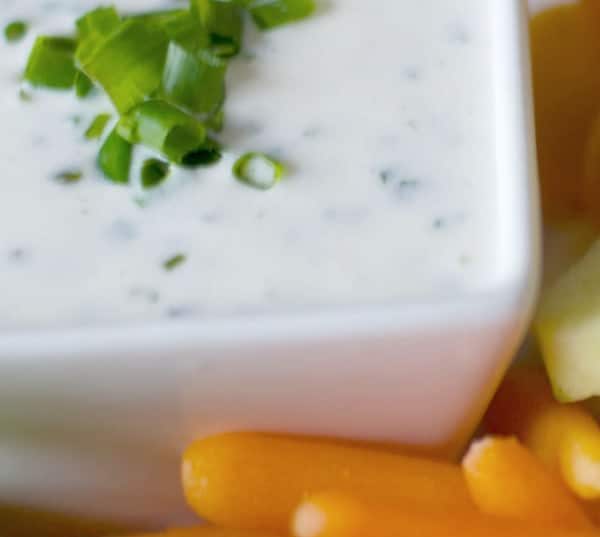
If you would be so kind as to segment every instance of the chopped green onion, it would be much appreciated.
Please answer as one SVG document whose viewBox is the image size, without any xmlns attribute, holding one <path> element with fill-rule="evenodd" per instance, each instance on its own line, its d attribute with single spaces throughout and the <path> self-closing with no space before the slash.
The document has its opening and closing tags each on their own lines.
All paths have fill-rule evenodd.
<svg viewBox="0 0 600 537">
<path fill-rule="evenodd" d="M 24 88 L 20 88 L 18 93 L 19 99 L 23 102 L 30 102 L 34 99 L 33 98 L 30 92 L 29 92 Z"/>
<path fill-rule="evenodd" d="M 171 271 L 178 267 L 186 261 L 187 257 L 183 254 L 177 254 L 167 260 L 163 264 L 163 268 L 168 271 Z"/>
<path fill-rule="evenodd" d="M 208 51 L 190 52 L 172 41 L 169 46 L 162 82 L 162 93 L 169 102 L 187 109 L 205 118 L 209 118 L 219 111 L 225 99 L 225 78 L 227 63 Z"/>
<path fill-rule="evenodd" d="M 86 13 L 76 21 L 78 36 L 78 41 L 86 41 L 92 39 L 97 40 L 101 40 L 117 28 L 121 22 L 120 16 L 114 7 L 100 7 Z"/>
<path fill-rule="evenodd" d="M 307 17 L 313 13 L 315 9 L 315 5 L 314 0 L 243 0 L 247 9 L 249 11 L 258 27 L 264 30 L 269 29 L 296 21 Z"/>
<path fill-rule="evenodd" d="M 198 120 L 164 101 L 153 100 L 141 103 L 128 114 L 122 117 L 117 127 L 120 135 L 131 143 L 140 143 L 161 153 L 172 162 L 182 163 L 187 155 L 203 148 L 206 140 L 206 129 Z"/>
<path fill-rule="evenodd" d="M 56 37 L 42 36 L 37 38 L 30 54 L 24 77 L 28 81 L 33 85 L 61 89 L 67 89 L 72 87 L 75 81 L 76 71 L 74 62 L 75 40 L 64 37 Z"/>
<path fill-rule="evenodd" d="M 125 113 L 147 98 L 160 87 L 169 38 L 166 33 L 157 26 L 140 20 L 130 19 L 125 22 L 96 48 L 92 54 L 81 63 L 81 68 L 91 79 L 99 84 L 107 93 L 120 113 Z"/>
<path fill-rule="evenodd" d="M 76 55 L 78 62 L 84 63 L 100 44 L 114 31 L 119 27 L 121 20 L 117 12 L 114 7 L 100 7 L 87 13 L 77 20 L 78 45 Z"/>
<path fill-rule="evenodd" d="M 210 21 L 213 17 L 213 4 L 212 0 L 190 0 L 189 9 L 201 24 L 203 27 L 207 27 Z"/>
<path fill-rule="evenodd" d="M 74 183 L 79 181 L 83 177 L 83 173 L 79 170 L 66 170 L 55 175 L 55 179 L 56 179 L 64 183 Z"/>
<path fill-rule="evenodd" d="M 188 167 L 205 166 L 213 164 L 219 161 L 222 156 L 220 145 L 214 140 L 210 138 L 207 138 L 203 146 L 198 150 L 191 152 L 184 156 L 182 163 L 183 165 Z"/>
<path fill-rule="evenodd" d="M 100 150 L 98 157 L 98 165 L 106 177 L 110 180 L 117 183 L 128 183 L 129 177 L 132 153 L 132 145 L 118 134 L 117 130 L 113 129 Z"/>
<path fill-rule="evenodd" d="M 285 174 L 285 168 L 281 163 L 273 159 L 262 153 L 251 152 L 245 154 L 236 161 L 233 167 L 234 176 L 241 182 L 249 186 L 262 190 L 268 190 L 277 184 Z"/>
<path fill-rule="evenodd" d="M 13 21 L 7 25 L 4 29 L 4 34 L 6 41 L 11 42 L 16 42 L 21 40 L 25 35 L 27 31 L 28 27 L 27 23 L 23 21 Z"/>
<path fill-rule="evenodd" d="M 199 24 L 197 17 L 194 16 L 190 10 L 185 10 L 179 9 L 170 11 L 139 15 L 138 18 L 150 23 L 158 25 L 169 37 L 173 41 L 190 51 L 208 48 L 210 44 L 210 40 L 208 34 Z"/>
<path fill-rule="evenodd" d="M 210 37 L 211 48 L 214 53 L 222 57 L 230 57 L 235 55 L 240 51 L 242 43 L 243 21 L 243 14 L 241 6 L 234 1 L 226 0 L 191 0 L 191 4 L 192 10 L 196 15 Z"/>
<path fill-rule="evenodd" d="M 217 133 L 222 131 L 224 126 L 225 118 L 225 113 L 222 107 L 218 112 L 213 115 L 212 117 L 205 121 L 207 128 L 212 131 Z"/>
<path fill-rule="evenodd" d="M 90 93 L 93 88 L 93 84 L 91 80 L 81 71 L 77 71 L 75 78 L 75 89 L 77 97 L 82 98 L 86 97 Z"/>
<path fill-rule="evenodd" d="M 111 115 L 104 113 L 96 116 L 88 128 L 85 133 L 85 138 L 90 140 L 97 139 L 101 137 L 107 124 L 111 118 Z"/>
<path fill-rule="evenodd" d="M 146 189 L 154 188 L 162 183 L 166 178 L 168 176 L 170 167 L 168 163 L 157 159 L 148 159 L 142 164 L 141 175 L 141 184 Z"/>
<path fill-rule="evenodd" d="M 160 185 L 168 175 L 171 162 L 185 166 L 205 166 L 217 162 L 222 156 L 220 144 L 207 136 L 207 130 L 218 133 L 223 127 L 227 58 L 238 53 L 242 45 L 243 7 L 248 10 L 260 28 L 267 29 L 304 18 L 315 10 L 314 0 L 190 0 L 190 8 L 140 14 L 121 18 L 114 7 L 101 7 L 88 12 L 77 21 L 77 38 L 41 36 L 35 42 L 23 77 L 34 86 L 75 89 L 79 97 L 85 97 L 96 84 L 107 93 L 119 113 L 119 121 L 103 143 L 98 155 L 98 165 L 109 180 L 128 184 L 134 144 L 141 144 L 161 154 L 167 160 L 147 159 L 141 168 L 141 184 L 146 190 Z M 247 153 L 234 162 L 233 172 L 239 182 L 266 191 L 280 181 L 286 171 L 282 164 L 262 153 Z M 110 120 L 110 114 L 98 114 L 84 133 L 89 140 L 101 138 Z M 5 28 L 6 40 L 19 40 L 27 29 L 25 22 L 16 21 Z M 82 177 L 81 172 L 68 170 L 55 177 L 66 182 L 74 182 Z M 170 270 L 186 260 L 180 253 L 164 263 L 165 268 Z M 22 89 L 21 98 L 26 101 L 30 96 Z"/>
</svg>

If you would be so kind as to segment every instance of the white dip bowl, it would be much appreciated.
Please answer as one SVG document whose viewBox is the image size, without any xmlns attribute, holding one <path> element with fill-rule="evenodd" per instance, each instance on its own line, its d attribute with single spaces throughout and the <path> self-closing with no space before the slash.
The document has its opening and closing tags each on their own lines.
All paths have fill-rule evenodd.
<svg viewBox="0 0 600 537">
<path fill-rule="evenodd" d="M 28 249 L 13 251 L 12 266 L 0 260 L 3 303 L 0 307 L 0 503 L 23 504 L 130 522 L 158 523 L 182 521 L 187 515 L 179 490 L 178 457 L 187 443 L 202 435 L 228 430 L 261 430 L 400 443 L 437 453 L 454 454 L 472 431 L 524 335 L 535 299 L 538 275 L 539 228 L 526 14 L 520 0 L 383 0 L 389 15 L 373 14 L 377 1 L 333 0 L 312 19 L 268 34 L 266 46 L 255 50 L 259 62 L 266 56 L 264 81 L 247 81 L 230 95 L 233 130 L 252 121 L 243 114 L 274 102 L 274 115 L 254 140 L 262 151 L 280 139 L 284 153 L 299 156 L 290 179 L 267 193 L 257 193 L 222 177 L 224 167 L 207 173 L 206 179 L 156 200 L 146 212 L 134 206 L 126 193 L 96 177 L 71 189 L 41 179 L 60 147 L 25 156 L 27 174 L 8 164 L 0 210 L 0 256 L 23 243 L 32 246 L 30 265 L 18 272 L 14 263 L 27 260 Z M 54 125 L 74 101 L 41 92 L 30 105 L 48 107 L 48 136 L 56 130 L 67 150 L 92 163 L 95 146 L 76 146 L 66 128 Z M 123 264 L 173 302 L 162 306 L 126 302 L 116 291 L 132 274 L 117 268 Z M 24 110 L 7 103 L 14 89 L 2 90 L 1 113 L 16 123 L 12 151 L 21 151 L 30 132 Z M 156 246 L 156 259 L 168 256 L 170 247 L 191 252 L 187 263 L 166 277 L 142 256 Z M 207 231 L 185 221 L 196 211 L 215 218 L 215 198 L 235 208 L 235 218 Z M 319 141 L 295 141 L 291 133 L 314 108 L 326 135 Z M 33 35 L 0 61 L 2 82 L 25 62 Z M 37 33 L 71 23 L 82 3 L 61 1 L 76 8 L 38 21 Z M 306 224 L 288 228 L 286 248 L 276 250 L 285 216 L 306 215 Z M 105 226 L 133 241 L 128 248 L 108 244 L 98 230 Z M 34 13 L 38 1 L 10 2 L 6 17 Z M 370 170 L 365 148 L 376 138 L 384 168 Z M 363 166 L 374 178 L 367 188 L 353 174 Z M 107 216 L 113 209 L 127 215 L 112 229 Z M 78 215 L 82 198 L 90 198 L 88 220 Z M 258 233 L 249 215 L 267 211 Z M 190 316 L 165 319 L 187 311 L 175 308 L 189 297 Z M 358 39 L 371 48 L 364 56 L 350 45 Z M 70 260 L 54 266 L 49 258 L 60 251 Z M 243 67 L 233 67 L 233 83 L 247 75 Z M 136 234 L 137 225 L 152 232 Z M 287 101 L 297 86 L 296 101 Z M 288 60 L 277 61 L 281 49 Z M 347 36 L 356 21 L 354 38 Z"/>
</svg>

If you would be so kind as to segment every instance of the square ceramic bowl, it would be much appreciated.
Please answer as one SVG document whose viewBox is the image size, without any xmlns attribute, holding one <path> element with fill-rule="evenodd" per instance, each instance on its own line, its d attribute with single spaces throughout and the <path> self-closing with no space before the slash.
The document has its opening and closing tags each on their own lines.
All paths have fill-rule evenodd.
<svg viewBox="0 0 600 537">
<path fill-rule="evenodd" d="M 490 239 L 495 244 L 498 262 L 495 276 L 486 288 L 454 298 L 375 307 L 331 308 L 312 312 L 149 324 L 66 331 L 3 332 L 0 336 L 0 503 L 21 504 L 129 522 L 152 524 L 183 521 L 188 517 L 179 490 L 178 457 L 187 443 L 200 436 L 227 430 L 255 430 L 333 436 L 381 442 L 396 442 L 448 456 L 457 452 L 475 426 L 523 336 L 530 317 L 537 287 L 539 233 L 526 12 L 520 0 L 492 1 L 494 12 L 493 54 L 495 149 L 497 175 L 498 227 Z"/>
</svg>

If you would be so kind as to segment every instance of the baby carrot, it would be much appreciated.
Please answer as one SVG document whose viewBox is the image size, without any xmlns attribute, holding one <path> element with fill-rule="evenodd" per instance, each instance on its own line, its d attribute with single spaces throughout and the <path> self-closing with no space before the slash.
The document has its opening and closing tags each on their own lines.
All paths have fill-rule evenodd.
<svg viewBox="0 0 600 537">
<path fill-rule="evenodd" d="M 524 441 L 533 420 L 538 415 L 554 401 L 549 384 L 541 367 L 537 366 L 525 365 L 527 366 L 517 366 L 510 370 L 500 386 L 485 417 L 485 425 L 492 433 L 505 435 L 515 433 Z"/>
<path fill-rule="evenodd" d="M 284 531 L 288 530 L 291 513 L 303 498 L 318 491 L 334 489 L 379 501 L 403 503 L 408 500 L 427 504 L 432 508 L 475 509 L 459 466 L 367 448 L 325 441 L 246 433 L 233 433 L 211 437 L 194 443 L 184 454 L 182 470 L 183 484 L 188 502 L 201 517 L 214 523 L 228 527 Z"/>
<path fill-rule="evenodd" d="M 580 1 L 584 15 L 597 25 L 600 25 L 600 2 L 597 0 L 580 0 Z"/>
<path fill-rule="evenodd" d="M 590 528 L 594 526 L 588 518 L 583 509 L 560 479 L 551 472 L 514 438 L 488 437 L 473 443 L 463 461 L 463 471 L 474 501 L 481 511 L 488 514 L 518 519 L 525 521 L 575 528 Z"/>
<path fill-rule="evenodd" d="M 581 407 L 571 407 L 567 413 L 564 437 L 559 450 L 559 466 L 563 477 L 567 484 L 579 497 L 590 500 L 596 500 L 600 498 L 600 430 L 595 420 Z"/>
<path fill-rule="evenodd" d="M 446 513 L 432 511 L 402 503 L 392 506 L 367 504 L 337 493 L 325 493 L 307 499 L 299 507 L 293 516 L 291 526 L 294 537 L 486 537 L 599 537 L 600 530 L 583 529 L 579 530 L 529 523 L 472 512 Z"/>
<path fill-rule="evenodd" d="M 205 525 L 196 527 L 175 529 L 170 529 L 163 532 L 157 533 L 140 534 L 127 536 L 128 537 L 267 537 L 267 533 L 234 530 Z"/>
<path fill-rule="evenodd" d="M 579 404 L 560 404 L 554 400 L 550 387 L 543 372 L 539 369 L 527 368 L 515 368 L 506 379 L 497 394 L 486 416 L 486 423 L 490 431 L 497 434 L 508 434 L 513 433 L 539 458 L 551 468 L 560 473 L 570 489 L 578 496 L 585 499 L 600 499 L 600 428 L 592 416 Z"/>
</svg>

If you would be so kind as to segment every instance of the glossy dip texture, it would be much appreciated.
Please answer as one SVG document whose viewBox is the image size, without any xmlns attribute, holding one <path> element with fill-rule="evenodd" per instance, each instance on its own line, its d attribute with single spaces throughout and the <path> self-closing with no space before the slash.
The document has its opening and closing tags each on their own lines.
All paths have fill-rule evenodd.
<svg viewBox="0 0 600 537">
<path fill-rule="evenodd" d="M 118 186 L 105 181 L 94 165 L 100 142 L 86 140 L 83 134 L 96 114 L 113 110 L 100 94 L 81 101 L 69 92 L 21 89 L 20 78 L 35 35 L 70 31 L 77 16 L 98 2 L 66 0 L 3 0 L 0 18 L 2 26 L 18 18 L 31 23 L 25 40 L 0 46 L 0 93 L 2 188 L 0 199 L 0 328 L 4 329 L 227 314 L 315 307 L 429 301 L 459 296 L 485 289 L 494 278 L 497 223 L 493 85 L 491 0 L 401 0 L 316 0 L 320 8 L 310 20 L 260 34 L 248 24 L 245 52 L 230 65 L 225 129 L 219 138 L 228 149 L 222 161 L 211 168 L 174 171 L 165 186 L 148 195 L 138 185 Z M 288 177 L 269 192 L 257 191 L 234 180 L 230 169 L 237 156 L 247 151 L 264 151 L 287 163 Z M 82 180 L 67 184 L 56 177 L 66 171 L 82 171 Z M 143 9 L 174 7 L 182 3 L 167 1 L 143 2 Z M 186 260 L 171 271 L 164 262 L 182 253 Z M 119 2 L 119 8 L 139 9 L 139 1 Z M 137 151 L 133 174 L 139 164 L 148 153 Z"/>
</svg>

